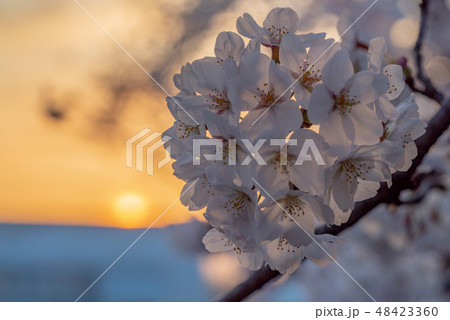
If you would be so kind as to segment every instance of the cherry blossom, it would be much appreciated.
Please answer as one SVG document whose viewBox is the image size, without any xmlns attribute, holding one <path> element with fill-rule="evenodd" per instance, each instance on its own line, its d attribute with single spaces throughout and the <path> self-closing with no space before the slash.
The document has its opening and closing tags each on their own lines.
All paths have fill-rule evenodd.
<svg viewBox="0 0 450 320">
<path fill-rule="evenodd" d="M 396 109 L 399 114 L 398 118 L 394 121 L 387 122 L 385 126 L 385 132 L 382 138 L 383 142 L 382 143 L 387 146 L 386 152 L 382 156 L 394 170 L 405 171 L 411 166 L 412 161 L 417 155 L 417 149 L 414 140 L 416 139 L 425 133 L 426 124 L 419 118 L 418 107 L 415 103 L 412 98 L 411 98 L 399 104 Z"/>
<path fill-rule="evenodd" d="M 336 258 L 336 238 L 326 235 L 316 236 L 318 235 L 312 235 L 315 241 L 306 246 L 296 247 L 289 243 L 283 235 L 266 246 L 265 258 L 269 266 L 273 269 L 277 270 L 281 273 L 292 273 L 299 267 L 303 260 L 307 258 L 317 265 L 322 266 Z"/>
<path fill-rule="evenodd" d="M 302 123 L 302 116 L 301 111 L 297 102 L 291 98 L 291 92 L 290 87 L 292 82 L 288 74 L 282 70 L 280 66 L 263 53 L 251 52 L 244 55 L 241 59 L 239 67 L 239 74 L 234 80 L 231 96 L 232 104 L 236 112 L 249 111 L 243 121 L 242 126 L 247 127 L 254 132 L 253 126 L 260 126 L 268 130 L 276 127 L 287 133 L 300 127 Z"/>
<path fill-rule="evenodd" d="M 299 22 L 297 14 L 290 8 L 274 8 L 260 27 L 248 13 L 237 19 L 237 32 L 221 32 L 216 39 L 213 57 L 206 57 L 184 65 L 174 79 L 178 94 L 167 98 L 167 105 L 174 119 L 174 125 L 164 132 L 165 146 L 170 149 L 175 177 L 185 182 L 180 202 L 191 210 L 200 210 L 212 228 L 202 240 L 209 252 L 232 251 L 240 263 L 253 271 L 267 265 L 283 273 L 292 273 L 306 258 L 321 266 L 335 259 L 337 238 L 329 235 L 315 235 L 315 229 L 327 224 L 341 224 L 347 221 L 356 202 L 374 197 L 382 182 L 390 184 L 392 172 L 407 170 L 417 153 L 414 141 L 424 133 L 426 124 L 420 119 L 417 106 L 404 88 L 402 68 L 385 60 L 386 44 L 383 38 L 373 38 L 363 56 L 365 63 L 363 68 L 354 69 L 354 65 L 360 65 L 361 51 L 356 62 L 351 60 L 354 51 L 326 37 L 325 33 L 297 34 Z M 260 45 L 271 48 L 271 57 L 260 50 Z M 240 35 L 251 39 L 246 43 Z"/>
<path fill-rule="evenodd" d="M 302 41 L 300 36 L 293 34 L 288 34 L 282 39 L 280 47 L 280 61 L 283 66 L 288 69 L 291 76 L 291 80 L 295 83 L 294 88 L 295 97 L 302 107 L 307 108 L 312 90 L 314 85 L 321 83 L 322 75 L 322 70 L 324 66 L 340 47 L 340 45 L 335 43 L 333 39 L 326 39 L 315 41 L 307 52 L 307 47 L 306 43 Z"/>
<path fill-rule="evenodd" d="M 243 250 L 241 247 L 237 246 L 227 238 L 224 234 L 220 232 L 215 229 L 211 229 L 203 238 L 203 243 L 205 244 L 205 248 L 211 253 L 228 251 L 232 250 L 241 264 L 251 270 L 257 270 L 263 266 L 264 260 L 264 253 L 261 249 L 257 249 L 253 251 L 247 249 Z"/>
<path fill-rule="evenodd" d="M 259 166 L 256 170 L 256 174 L 259 182 L 268 190 L 275 192 L 285 189 L 289 182 L 304 191 L 316 195 L 324 195 L 325 191 L 325 169 L 332 164 L 332 159 L 327 153 L 329 147 L 325 142 L 323 137 L 311 130 L 302 128 L 294 131 L 288 140 L 283 143 L 283 139 L 273 139 L 281 144 L 266 144 L 261 148 L 260 152 L 267 165 Z M 311 146 L 317 149 L 321 157 L 317 160 L 309 148 Z M 277 138 L 277 133 L 273 132 L 268 132 L 263 135 L 265 137 Z M 306 141 L 314 142 L 310 144 Z"/>
<path fill-rule="evenodd" d="M 379 73 L 388 80 L 388 88 L 385 94 L 374 102 L 375 110 L 380 120 L 385 121 L 388 119 L 393 120 L 398 116 L 398 113 L 394 106 L 390 101 L 398 98 L 403 90 L 405 83 L 402 78 L 403 77 L 402 66 L 395 64 L 390 64 L 383 67 L 382 68 L 384 56 L 387 50 L 385 39 L 381 37 L 372 39 L 369 43 L 368 56 L 368 64 L 369 70 Z"/>
<path fill-rule="evenodd" d="M 277 46 L 281 43 L 282 37 L 290 33 L 295 33 L 298 27 L 299 20 L 295 11 L 289 8 L 274 8 L 269 13 L 263 23 L 263 27 L 259 26 L 250 14 L 246 13 L 241 17 L 238 18 L 236 24 L 238 32 L 242 35 L 251 39 L 255 39 L 263 45 L 268 47 Z"/>
<path fill-rule="evenodd" d="M 354 208 L 355 195 L 360 183 L 367 181 L 376 183 L 371 186 L 376 190 L 379 186 L 379 182 L 390 180 L 390 172 L 389 167 L 385 161 L 381 159 L 379 147 L 372 147 L 364 146 L 356 148 L 346 156 L 338 159 L 334 165 L 327 169 L 327 178 L 328 192 L 332 194 L 334 200 L 338 206 L 343 211 L 347 211 Z M 374 195 L 367 185 L 364 186 L 368 189 L 364 191 L 370 193 L 369 197 Z M 360 200 L 363 200 L 364 196 L 360 196 Z"/>
<path fill-rule="evenodd" d="M 378 143 L 383 131 L 381 123 L 375 114 L 367 104 L 372 103 L 387 91 L 388 85 L 386 78 L 374 72 L 368 71 L 362 71 L 354 74 L 353 67 L 347 51 L 343 48 L 333 56 L 325 66 L 322 72 L 322 84 L 317 85 L 311 95 L 308 111 L 309 120 L 313 123 L 320 124 L 320 132 L 328 143 L 334 146 L 335 151 L 339 153 L 348 152 L 352 143 L 358 145 L 372 145 Z"/>
<path fill-rule="evenodd" d="M 263 214 L 272 222 L 274 229 L 278 227 L 281 233 L 289 244 L 297 247 L 309 245 L 313 240 L 314 230 L 316 225 L 316 221 L 322 223 L 332 223 L 333 219 L 333 213 L 331 209 L 322 203 L 324 201 L 319 198 L 305 193 L 299 190 L 290 190 L 277 193 L 272 196 L 265 199 L 260 206 L 263 210 Z"/>
</svg>

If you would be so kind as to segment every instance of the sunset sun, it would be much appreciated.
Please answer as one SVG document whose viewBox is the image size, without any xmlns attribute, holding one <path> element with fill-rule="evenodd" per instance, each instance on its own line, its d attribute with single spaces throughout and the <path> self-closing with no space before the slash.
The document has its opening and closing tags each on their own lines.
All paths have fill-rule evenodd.
<svg viewBox="0 0 450 320">
<path fill-rule="evenodd" d="M 144 199 L 138 195 L 134 194 L 126 194 L 121 196 L 116 200 L 114 210 L 114 215 L 119 226 L 124 228 L 128 228 L 141 227 L 145 221 L 147 217 L 147 205 Z"/>
</svg>

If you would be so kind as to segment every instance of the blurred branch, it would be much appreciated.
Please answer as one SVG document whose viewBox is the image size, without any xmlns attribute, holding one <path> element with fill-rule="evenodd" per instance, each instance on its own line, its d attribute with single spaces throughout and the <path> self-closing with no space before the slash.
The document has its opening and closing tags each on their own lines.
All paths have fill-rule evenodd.
<svg viewBox="0 0 450 320">
<path fill-rule="evenodd" d="M 414 49 L 414 53 L 416 62 L 417 74 L 417 78 L 422 82 L 425 87 L 423 91 L 416 88 L 413 80 L 411 88 L 435 100 L 441 104 L 444 98 L 443 94 L 438 91 L 433 85 L 431 81 L 428 77 L 424 72 L 423 67 L 423 61 L 422 50 L 423 42 L 425 37 L 426 29 L 426 23 L 427 21 L 429 0 L 422 0 L 422 3 L 420 5 L 420 26 L 419 33 Z"/>
<path fill-rule="evenodd" d="M 224 297 L 220 300 L 223 302 L 233 302 L 242 301 L 251 294 L 261 288 L 266 284 L 275 278 L 281 275 L 278 271 L 272 269 L 267 265 L 255 272 L 244 282 L 237 286 Z"/>
<path fill-rule="evenodd" d="M 417 189 L 414 190 L 414 193 L 412 193 L 404 199 L 400 198 L 398 205 L 404 205 L 417 204 L 422 202 L 430 191 L 438 189 L 439 190 L 445 190 L 447 189 L 443 180 L 445 173 L 441 171 L 432 170 L 432 171 L 424 173 L 419 173 L 414 175 L 412 179 L 413 184 L 417 185 Z"/>
</svg>

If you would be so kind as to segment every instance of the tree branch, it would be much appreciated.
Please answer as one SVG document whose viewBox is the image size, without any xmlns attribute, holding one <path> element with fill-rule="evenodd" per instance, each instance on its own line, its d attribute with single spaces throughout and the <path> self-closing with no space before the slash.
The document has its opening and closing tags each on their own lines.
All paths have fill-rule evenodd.
<svg viewBox="0 0 450 320">
<path fill-rule="evenodd" d="M 267 265 L 252 274 L 246 281 L 242 283 L 237 286 L 224 297 L 219 301 L 226 302 L 237 302 L 242 301 L 254 292 L 258 290 L 275 278 L 281 275 L 278 271 L 272 269 Z"/>
<path fill-rule="evenodd" d="M 423 70 L 423 62 L 422 49 L 423 41 L 425 37 L 426 29 L 426 20 L 427 20 L 429 0 L 422 0 L 422 3 L 420 5 L 421 14 L 420 19 L 420 26 L 418 38 L 415 45 L 414 50 L 417 72 L 417 78 L 422 82 L 425 87 L 423 91 L 420 90 L 415 87 L 414 82 L 412 82 L 412 89 L 432 98 L 441 104 L 444 98 L 444 97 L 433 85 L 431 81 L 428 77 Z"/>
</svg>

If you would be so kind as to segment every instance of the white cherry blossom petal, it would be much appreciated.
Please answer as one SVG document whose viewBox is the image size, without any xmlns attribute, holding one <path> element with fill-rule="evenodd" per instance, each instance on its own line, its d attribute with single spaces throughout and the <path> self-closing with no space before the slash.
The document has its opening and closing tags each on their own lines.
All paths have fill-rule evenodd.
<svg viewBox="0 0 450 320">
<path fill-rule="evenodd" d="M 342 211 L 347 211 L 353 209 L 354 205 L 354 195 L 356 191 L 357 187 L 357 180 L 356 176 L 350 175 L 343 172 L 336 177 L 334 179 L 331 186 L 333 194 L 333 197 L 336 203 Z"/>
<path fill-rule="evenodd" d="M 341 90 L 344 86 L 349 78 L 354 74 L 353 66 L 348 53 L 346 50 L 337 51 L 324 67 L 322 71 L 322 80 L 329 90 L 331 90 L 335 95 L 339 94 Z"/>
<path fill-rule="evenodd" d="M 304 44 L 307 48 L 311 47 L 315 44 L 321 40 L 325 39 L 326 35 L 326 33 L 310 33 L 306 34 L 303 34 L 299 35 L 300 39 Z"/>
<path fill-rule="evenodd" d="M 218 93 L 224 90 L 226 86 L 226 80 L 225 73 L 220 65 L 213 61 L 198 60 L 193 62 L 192 67 L 192 73 L 190 79 L 191 84 L 193 89 L 197 92 L 201 94 L 207 94 Z"/>
<path fill-rule="evenodd" d="M 191 211 L 195 211 L 200 210 L 206 207 L 210 199 L 216 195 L 221 194 L 211 186 L 206 177 L 206 175 L 202 175 L 197 179 L 191 180 L 187 182 L 183 188 L 181 193 L 182 195 L 180 199 L 181 203 L 185 206 Z"/>
<path fill-rule="evenodd" d="M 393 104 L 389 101 L 387 97 L 383 96 L 374 102 L 375 111 L 378 117 L 382 122 L 386 122 L 388 120 L 396 120 L 399 114 L 398 111 Z"/>
<path fill-rule="evenodd" d="M 268 31 L 268 34 L 271 44 L 280 44 L 283 36 L 289 33 L 295 33 L 298 27 L 299 20 L 296 12 L 290 8 L 273 8 L 269 13 L 263 23 L 264 29 Z"/>
<path fill-rule="evenodd" d="M 268 41 L 268 37 L 264 29 L 258 25 L 251 15 L 245 12 L 242 16 L 237 19 L 236 25 L 238 32 L 242 35 L 251 39 L 256 38 L 266 39 L 267 43 Z"/>
<path fill-rule="evenodd" d="M 320 39 L 319 41 L 315 41 L 311 46 L 309 50 L 308 49 L 307 59 L 309 63 L 315 65 L 311 69 L 317 72 L 321 72 L 323 68 L 334 55 L 337 51 L 341 50 L 341 46 L 338 42 L 337 44 L 334 39 Z"/>
<path fill-rule="evenodd" d="M 387 78 L 380 75 L 380 74 L 369 71 L 362 71 L 357 73 L 351 78 L 349 80 L 346 86 L 348 90 L 347 94 L 353 103 L 357 104 L 359 103 L 363 104 L 367 104 L 372 102 L 376 99 L 382 96 L 387 91 L 388 87 L 388 83 Z"/>
<path fill-rule="evenodd" d="M 301 190 L 314 195 L 324 195 L 325 189 L 325 169 L 331 164 L 331 160 L 327 153 L 329 146 L 325 142 L 323 137 L 311 130 L 302 128 L 295 131 L 290 138 L 296 141 L 298 145 L 290 147 L 291 152 L 296 156 L 295 159 L 289 167 L 289 176 L 294 185 Z M 309 159 L 301 159 L 302 155 L 302 148 L 304 153 L 305 151 Z M 315 150 L 311 150 L 308 146 L 314 147 Z M 306 142 L 312 141 L 311 145 Z M 318 152 L 317 159 L 315 152 Z"/>
<path fill-rule="evenodd" d="M 264 256 L 261 251 L 247 252 L 241 252 L 238 250 L 235 251 L 238 260 L 242 266 L 254 271 L 258 270 L 263 266 L 264 262 Z"/>
<path fill-rule="evenodd" d="M 387 47 L 385 39 L 382 37 L 377 37 L 379 38 L 374 38 L 370 40 L 369 44 L 368 55 L 368 63 L 369 69 L 373 71 L 379 73 L 381 70 L 382 65 L 383 61 L 385 52 L 386 54 Z"/>
<path fill-rule="evenodd" d="M 319 124 L 326 120 L 328 116 L 332 113 L 334 104 L 335 103 L 328 89 L 325 85 L 317 85 L 314 89 L 311 95 L 308 108 L 308 117 L 311 122 L 315 124 Z"/>
<path fill-rule="evenodd" d="M 217 37 L 214 51 L 217 58 L 221 59 L 223 61 L 229 57 L 234 59 L 235 61 L 239 62 L 240 57 L 244 54 L 245 44 L 242 38 L 237 34 L 233 32 L 221 32 Z"/>
<path fill-rule="evenodd" d="M 330 146 L 330 153 L 334 155 L 342 155 L 347 154 L 350 150 L 352 143 L 347 134 L 348 130 L 344 129 L 344 123 L 345 119 L 336 110 L 330 114 L 328 118 L 320 124 L 319 133 L 323 136 L 325 140 Z"/>
<path fill-rule="evenodd" d="M 291 92 L 289 89 L 292 83 L 290 78 L 288 74 L 280 68 L 281 67 L 272 60 L 271 60 L 269 64 L 269 80 L 270 86 L 274 91 L 276 93 L 276 97 L 282 99 L 282 101 L 290 98 Z"/>
<path fill-rule="evenodd" d="M 358 105 L 351 109 L 353 110 L 347 118 L 351 119 L 352 125 L 354 129 L 354 136 L 348 137 L 357 145 L 370 145 L 378 143 L 383 133 L 383 128 L 381 123 L 374 112 L 364 105 Z M 351 125 L 346 123 L 343 125 Z"/>
<path fill-rule="evenodd" d="M 221 233 L 215 229 L 210 229 L 203 238 L 202 241 L 204 244 L 206 249 L 210 252 L 214 253 L 219 252 L 228 251 L 234 248 L 235 247 L 232 243 L 232 242 L 227 239 L 223 233 Z"/>
<path fill-rule="evenodd" d="M 322 267 L 331 261 L 336 258 L 337 254 L 336 242 L 335 238 L 329 235 L 322 235 L 320 236 L 316 236 L 316 241 L 311 243 L 309 246 L 303 248 L 303 252 L 306 258 L 307 258 L 317 265 Z"/>
<path fill-rule="evenodd" d="M 405 86 L 405 82 L 403 79 L 403 71 L 401 66 L 399 65 L 390 64 L 390 65 L 385 66 L 381 72 L 381 75 L 387 77 L 388 81 L 388 88 L 386 94 L 389 100 L 393 100 L 399 97 L 403 90 Z"/>
<path fill-rule="evenodd" d="M 354 198 L 355 202 L 361 201 L 374 197 L 377 193 L 378 188 L 379 190 L 380 184 L 380 183 L 375 181 L 361 180 L 360 179 L 356 193 Z"/>
<path fill-rule="evenodd" d="M 387 181 L 390 177 L 390 172 L 389 167 L 386 162 L 379 159 L 369 159 L 367 160 L 359 161 L 357 165 L 358 165 L 360 174 L 358 178 L 365 180 L 378 182 L 381 181 Z"/>
<path fill-rule="evenodd" d="M 288 34 L 282 39 L 280 46 L 280 61 L 282 65 L 292 71 L 297 71 L 300 66 L 304 67 L 303 66 L 307 55 L 306 47 L 303 43 L 298 35 L 292 34 Z"/>
<path fill-rule="evenodd" d="M 282 274 L 287 273 L 292 273 L 297 269 L 301 262 L 304 256 L 301 248 L 296 247 L 289 244 L 284 236 L 281 236 L 280 238 L 273 241 L 267 245 L 266 254 L 266 259 L 268 264 L 272 269 L 277 270 Z"/>
</svg>

